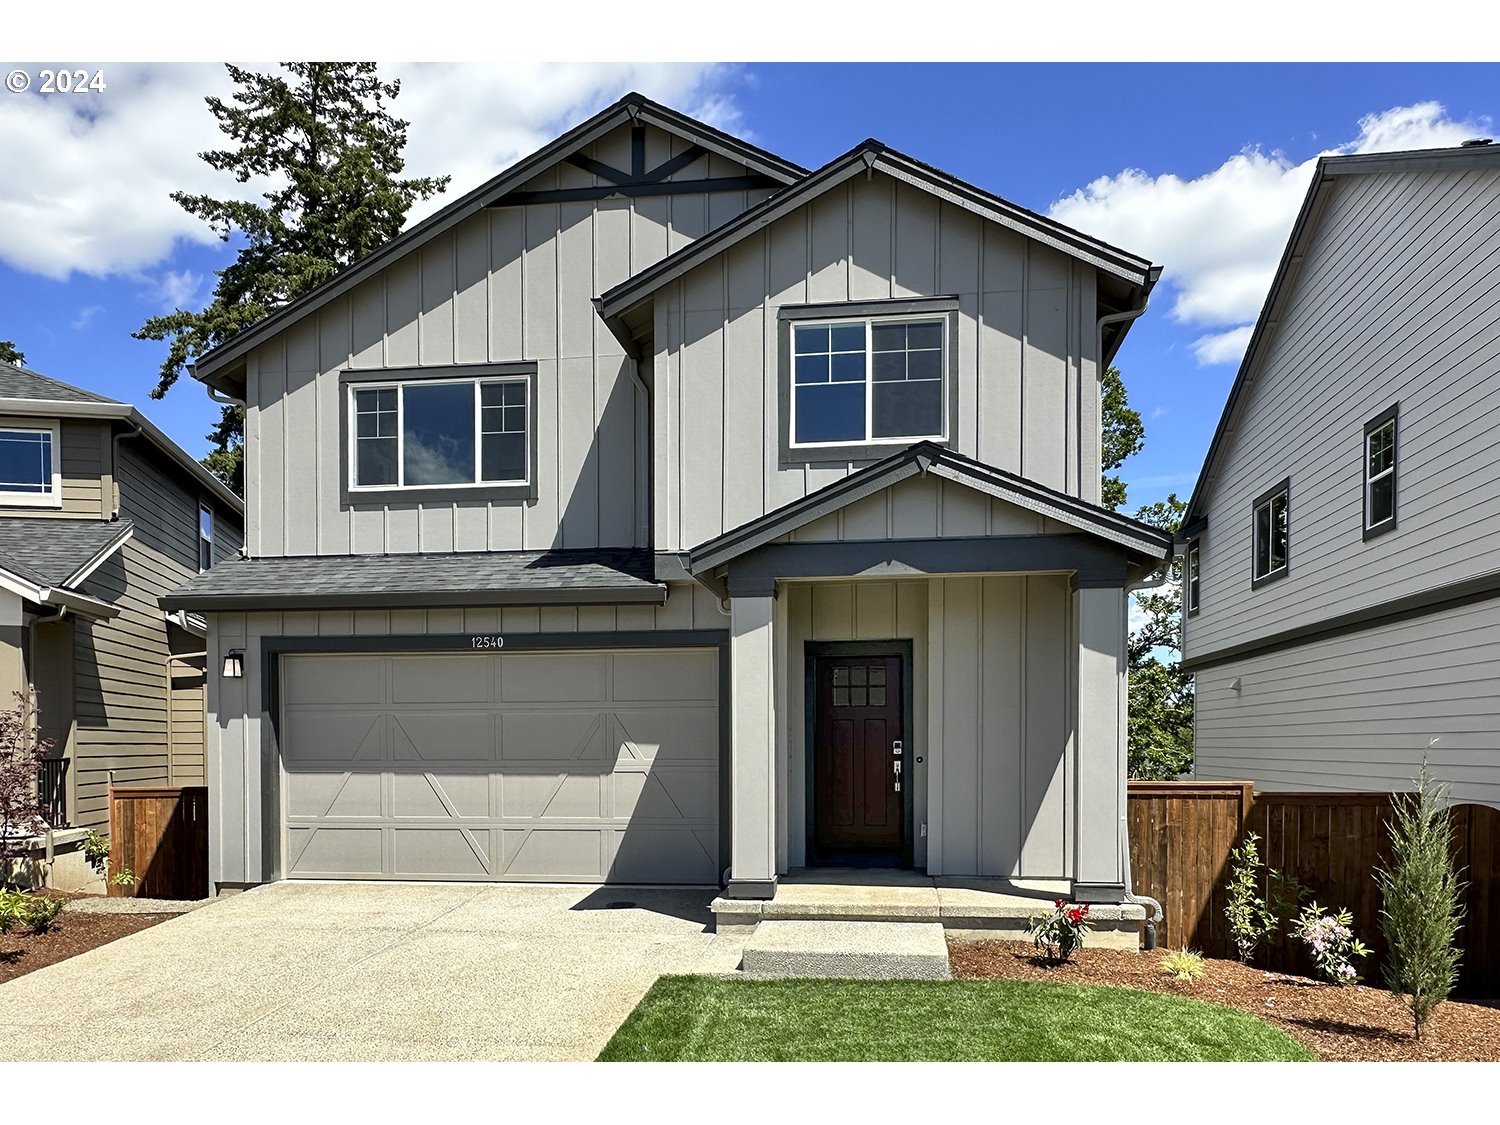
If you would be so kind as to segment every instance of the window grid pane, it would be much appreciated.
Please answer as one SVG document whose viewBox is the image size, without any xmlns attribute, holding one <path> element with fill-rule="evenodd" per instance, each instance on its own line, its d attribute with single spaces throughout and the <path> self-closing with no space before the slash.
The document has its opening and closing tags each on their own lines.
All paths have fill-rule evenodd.
<svg viewBox="0 0 1500 1125">
<path fill-rule="evenodd" d="M 41 495 L 52 491 L 52 436 L 50 431 L 0 431 L 0 491 Z"/>
<path fill-rule="evenodd" d="M 942 437 L 944 430 L 945 321 L 938 319 L 887 321 L 877 319 L 855 324 L 801 324 L 793 326 L 792 371 L 795 422 L 793 440 L 797 444 L 844 443 L 895 438 Z"/>
<path fill-rule="evenodd" d="M 356 439 L 354 484 L 395 486 L 398 482 L 397 470 L 399 437 L 398 390 L 394 388 L 360 388 L 355 391 Z"/>
</svg>

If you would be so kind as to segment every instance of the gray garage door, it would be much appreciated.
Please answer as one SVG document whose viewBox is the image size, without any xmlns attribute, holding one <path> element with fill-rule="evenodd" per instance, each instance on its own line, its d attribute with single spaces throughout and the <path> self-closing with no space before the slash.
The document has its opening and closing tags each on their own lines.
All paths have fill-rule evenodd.
<svg viewBox="0 0 1500 1125">
<path fill-rule="evenodd" d="M 290 877 L 704 883 L 718 882 L 718 755 L 717 656 L 709 650 L 485 654 L 291 655 L 282 658 L 282 750 L 286 872 Z"/>
</svg>

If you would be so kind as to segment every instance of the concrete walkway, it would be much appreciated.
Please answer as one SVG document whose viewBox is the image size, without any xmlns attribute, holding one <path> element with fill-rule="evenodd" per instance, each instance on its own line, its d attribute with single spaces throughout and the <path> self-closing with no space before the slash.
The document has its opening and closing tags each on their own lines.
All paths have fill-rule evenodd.
<svg viewBox="0 0 1500 1125">
<path fill-rule="evenodd" d="M 282 883 L 237 895 L 0 986 L 0 1060 L 321 1060 L 591 1060 L 658 975 L 665 973 L 733 971 L 740 959 L 741 944 L 708 932 L 713 891 L 587 887 Z"/>
</svg>

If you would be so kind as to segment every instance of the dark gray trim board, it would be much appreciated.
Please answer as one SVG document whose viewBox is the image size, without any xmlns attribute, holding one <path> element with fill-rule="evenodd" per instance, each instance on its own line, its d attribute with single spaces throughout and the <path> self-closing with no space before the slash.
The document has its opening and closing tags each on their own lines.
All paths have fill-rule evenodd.
<svg viewBox="0 0 1500 1125">
<path fill-rule="evenodd" d="M 1253 590 L 1283 579 L 1289 574 L 1290 566 L 1291 529 L 1290 478 L 1286 477 L 1257 496 L 1251 505 L 1251 586 Z M 1255 527 L 1258 510 L 1282 493 L 1286 495 L 1286 511 L 1287 533 L 1283 566 L 1262 576 L 1256 576 L 1255 570 L 1258 547 L 1255 538 Z"/>
<path fill-rule="evenodd" d="M 914 660 L 914 640 L 907 638 L 880 641 L 804 641 L 804 756 L 805 854 L 807 867 L 823 863 L 814 846 L 816 820 L 815 749 L 816 715 L 815 666 L 818 657 L 857 656 L 896 656 L 903 662 L 903 734 L 908 781 L 903 790 L 904 833 L 901 866 L 906 869 L 914 869 L 917 813 L 915 807 L 915 762 L 919 760 L 915 742 L 913 681 L 916 675 Z"/>
<path fill-rule="evenodd" d="M 1077 572 L 1081 585 L 1122 586 L 1127 578 L 1125 553 L 1084 534 L 1068 534 L 841 541 L 837 542 L 773 543 L 741 556 L 729 564 L 729 579 L 732 591 L 741 582 L 746 594 L 754 596 L 748 586 L 757 580 L 851 577 L 887 578 L 917 575 Z"/>
<path fill-rule="evenodd" d="M 732 766 L 730 759 L 730 703 L 732 686 L 728 630 L 664 630 L 604 632 L 422 635 L 412 634 L 325 636 L 274 636 L 261 638 L 261 703 L 270 724 L 271 738 L 262 738 L 262 868 L 272 880 L 284 878 L 281 853 L 282 815 L 280 793 L 280 657 L 289 654 L 397 653 L 406 652 L 538 652 L 588 649 L 711 648 L 717 650 L 719 699 L 719 870 L 727 869 L 729 862 Z M 503 648 L 475 648 L 475 636 L 504 635 Z"/>
<path fill-rule="evenodd" d="M 736 161 L 781 184 L 791 184 L 807 174 L 807 169 L 651 100 L 634 91 L 417 224 L 386 245 L 369 254 L 322 285 L 200 357 L 192 371 L 195 378 L 223 390 L 243 392 L 232 384 L 235 367 L 255 346 L 353 288 L 360 281 L 471 217 L 493 200 L 520 187 L 534 177 L 626 122 L 654 125 Z"/>
<path fill-rule="evenodd" d="M 373 509 L 427 503 L 452 503 L 510 501 L 534 502 L 539 495 L 538 472 L 538 443 L 537 363 L 518 362 L 349 370 L 339 372 L 339 493 L 341 510 Z M 528 412 L 528 480 L 523 483 L 478 484 L 470 486 L 405 487 L 353 490 L 350 486 L 350 449 L 349 386 L 365 383 L 406 383 L 426 380 L 513 379 L 526 379 Z"/>
<path fill-rule="evenodd" d="M 664 584 L 646 586 L 542 589 L 495 589 L 408 591 L 370 590 L 343 590 L 297 593 L 231 593 L 212 595 L 171 595 L 160 600 L 163 608 L 189 608 L 198 613 L 235 611 L 343 608 L 407 608 L 477 606 L 664 605 L 669 594 Z"/>
<path fill-rule="evenodd" d="M 593 201 L 613 197 L 660 197 L 684 194 L 709 194 L 760 189 L 775 189 L 783 186 L 779 181 L 760 175 L 748 175 L 630 184 L 611 183 L 599 186 L 513 192 L 486 205 L 491 208 L 537 204 Z"/>
<path fill-rule="evenodd" d="M 848 463 L 852 461 L 878 461 L 920 439 L 946 448 L 958 415 L 958 300 L 955 296 L 790 306 L 782 306 L 778 312 L 778 365 L 777 369 L 779 436 L 778 463 L 783 469 L 789 466 Z M 895 439 L 881 442 L 828 444 L 793 447 L 791 429 L 793 380 L 791 347 L 792 325 L 801 321 L 919 317 L 943 317 L 945 328 L 945 433 L 940 437 Z"/>
<path fill-rule="evenodd" d="M 1183 660 L 1182 671 L 1197 672 L 1237 660 L 1293 649 L 1311 643 L 1362 632 L 1377 627 L 1421 618 L 1445 611 L 1500 598 L 1500 570 L 1344 614 Z"/>
<path fill-rule="evenodd" d="M 1367 542 L 1396 529 L 1399 515 L 1399 500 L 1401 441 L 1398 400 L 1365 423 L 1361 440 L 1360 451 L 1361 528 L 1362 540 Z M 1394 423 L 1392 433 L 1392 509 L 1390 518 L 1372 527 L 1369 523 L 1368 443 L 1370 435 L 1388 423 Z"/>
</svg>

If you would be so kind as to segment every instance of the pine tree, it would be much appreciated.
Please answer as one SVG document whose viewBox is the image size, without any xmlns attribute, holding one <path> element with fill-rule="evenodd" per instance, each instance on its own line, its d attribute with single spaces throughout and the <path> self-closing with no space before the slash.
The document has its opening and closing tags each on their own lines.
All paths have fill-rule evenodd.
<svg viewBox="0 0 1500 1125">
<path fill-rule="evenodd" d="M 399 95 L 399 82 L 381 82 L 372 62 L 291 62 L 281 64 L 282 73 L 262 74 L 227 64 L 236 88 L 230 104 L 214 96 L 204 100 L 233 147 L 199 154 L 214 170 L 231 173 L 239 183 L 267 177 L 272 185 L 258 202 L 173 192 L 171 197 L 189 213 L 207 222 L 226 243 L 236 234 L 242 242 L 234 261 L 219 272 L 211 303 L 202 311 L 179 310 L 149 319 L 134 335 L 138 339 L 171 342 L 152 398 L 163 398 L 189 362 L 314 288 L 398 235 L 412 204 L 445 190 L 449 177 L 401 178 L 407 123 L 391 114 L 387 104 Z M 209 437 L 214 451 L 203 462 L 237 491 L 243 492 L 243 411 L 230 405 Z"/>
<path fill-rule="evenodd" d="M 1397 797 L 1389 830 L 1392 850 L 1389 866 L 1377 870 L 1376 879 L 1384 898 L 1379 921 L 1388 946 L 1385 983 L 1412 1013 L 1415 1037 L 1419 1039 L 1433 1010 L 1449 996 L 1456 983 L 1460 952 L 1454 942 L 1463 917 L 1462 884 L 1452 858 L 1453 828 L 1448 812 L 1448 787 L 1433 781 L 1424 758 L 1415 793 Z"/>
<path fill-rule="evenodd" d="M 1120 371 L 1112 365 L 1107 368 L 1101 384 L 1101 468 L 1106 471 L 1117 468 L 1129 457 L 1141 451 L 1144 445 L 1144 426 L 1139 413 L 1129 407 L 1127 394 Z M 1103 506 L 1116 511 L 1126 502 L 1127 487 L 1120 476 L 1106 473 L 1103 477 L 1101 495 Z"/>
<path fill-rule="evenodd" d="M 0 340 L 0 361 L 20 367 L 25 365 L 25 356 L 10 340 Z"/>
</svg>

